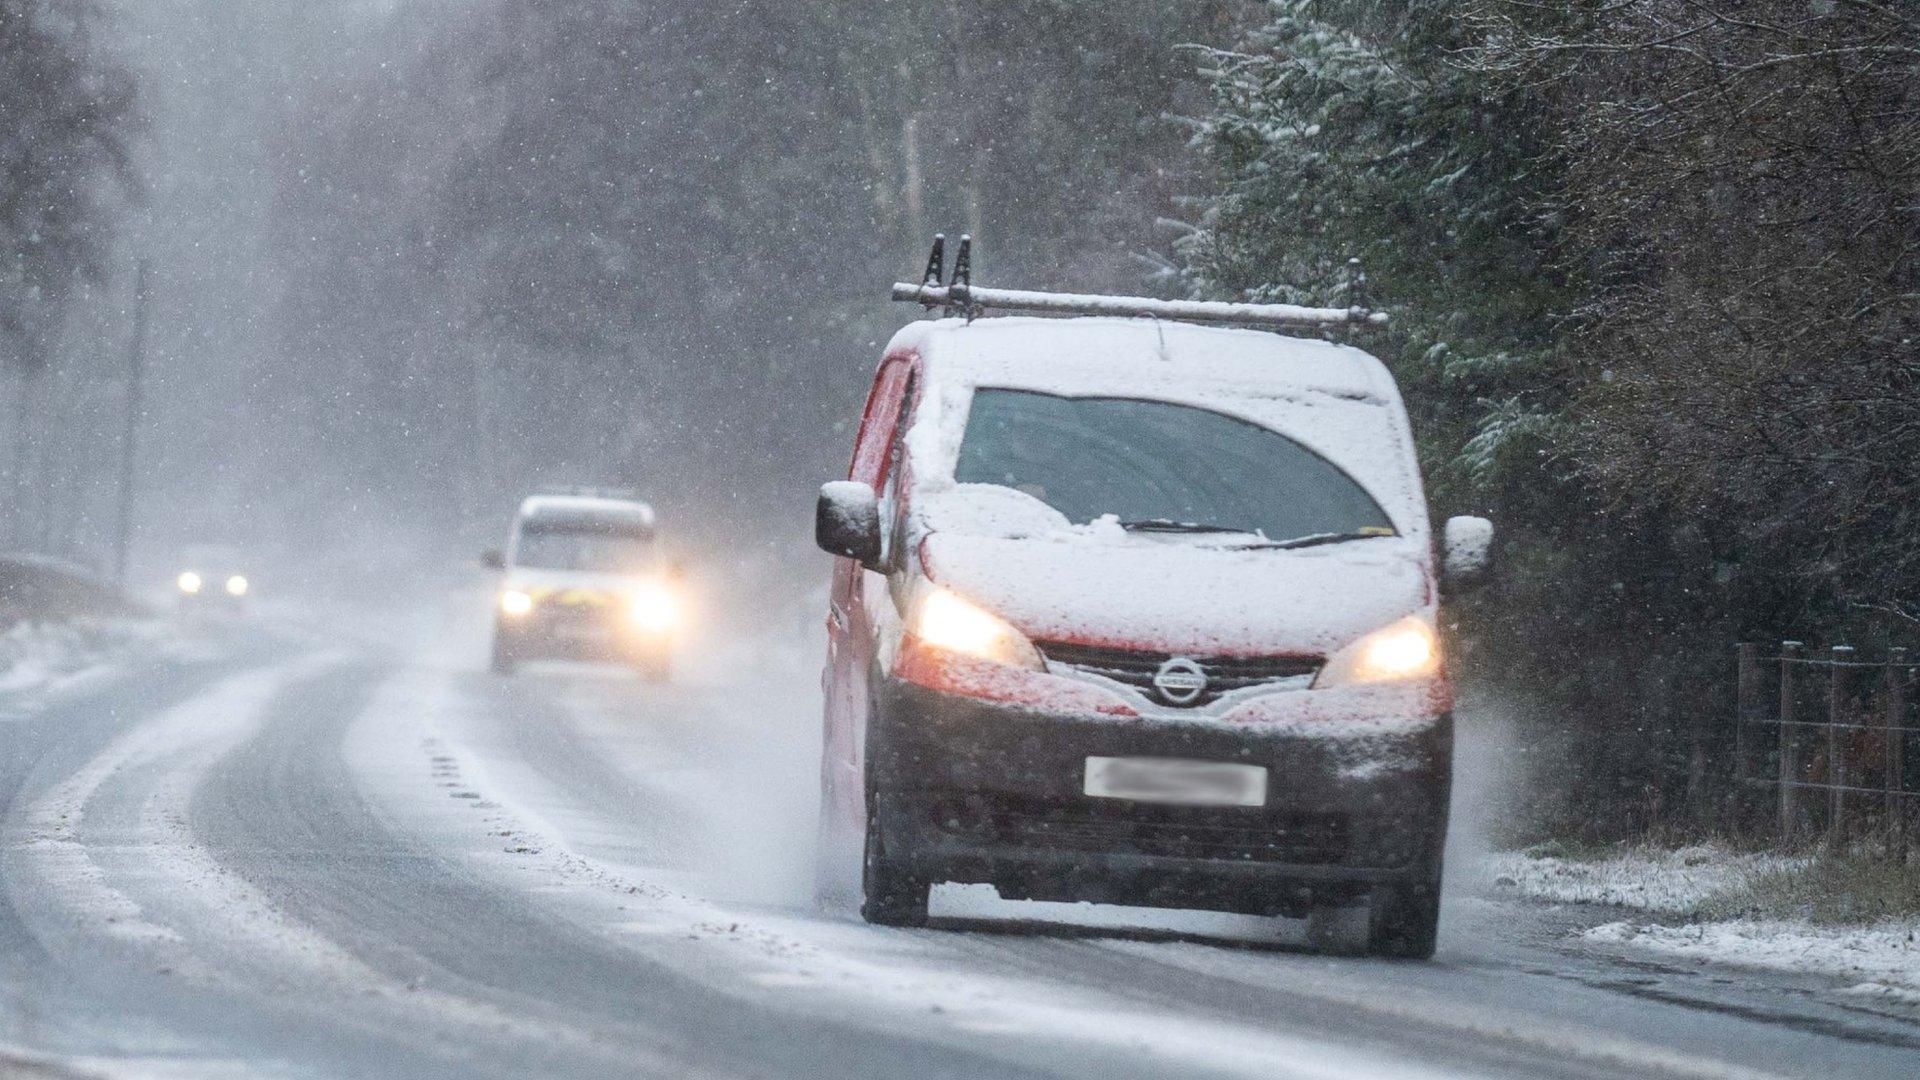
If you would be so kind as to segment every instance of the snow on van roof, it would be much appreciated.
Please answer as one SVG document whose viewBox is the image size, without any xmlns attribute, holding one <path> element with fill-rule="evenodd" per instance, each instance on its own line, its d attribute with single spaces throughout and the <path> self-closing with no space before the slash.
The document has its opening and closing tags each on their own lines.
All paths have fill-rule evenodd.
<svg viewBox="0 0 1920 1080">
<path fill-rule="evenodd" d="M 536 495 L 525 498 L 519 509 L 519 518 L 548 517 L 597 518 L 636 522 L 648 526 L 655 524 L 655 513 L 649 504 L 634 500 L 597 496 L 569 495 Z"/>
<path fill-rule="evenodd" d="M 1063 395 L 1147 398 L 1204 408 L 1239 417 L 1288 435 L 1345 469 L 1375 497 L 1401 534 L 1424 541 L 1429 526 L 1412 436 L 1398 388 L 1383 363 L 1360 349 L 1327 341 L 1249 330 L 1138 318 L 1042 318 L 1009 316 L 974 320 L 947 319 L 912 322 L 895 335 L 887 352 L 914 352 L 921 356 L 925 373 L 922 404 L 908 438 L 920 482 L 949 486 L 973 389 L 980 387 L 1032 390 Z"/>
<path fill-rule="evenodd" d="M 1048 318 L 1009 316 L 974 320 L 948 319 L 914 322 L 899 331 L 888 350 L 913 350 L 942 369 L 967 376 L 972 383 L 1069 392 L 1104 392 L 1122 384 L 1132 387 L 1168 379 L 1266 391 L 1287 387 L 1386 403 L 1399 401 L 1394 382 L 1380 361 L 1360 349 L 1323 340 L 1285 336 L 1268 331 L 1209 326 L 1139 318 Z"/>
</svg>

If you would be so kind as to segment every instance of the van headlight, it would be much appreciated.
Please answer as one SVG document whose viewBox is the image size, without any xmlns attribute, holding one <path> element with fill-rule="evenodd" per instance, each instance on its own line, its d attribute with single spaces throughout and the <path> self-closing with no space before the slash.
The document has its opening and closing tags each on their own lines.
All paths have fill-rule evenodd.
<svg viewBox="0 0 1920 1080">
<path fill-rule="evenodd" d="M 634 627 L 647 633 L 663 633 L 674 628 L 680 617 L 679 598 L 671 587 L 663 582 L 650 582 L 634 589 L 628 598 L 628 617 Z"/>
<path fill-rule="evenodd" d="M 1440 672 L 1442 657 L 1437 634 L 1430 620 L 1417 615 L 1410 616 L 1366 635 L 1333 654 L 1314 683 L 1315 689 L 1348 685 L 1396 682 L 1435 677 Z"/>
<path fill-rule="evenodd" d="M 234 597 L 243 597 L 249 592 L 250 582 L 244 575 L 236 574 L 230 576 L 225 583 L 225 589 L 228 594 Z"/>
<path fill-rule="evenodd" d="M 181 573 L 176 580 L 177 589 L 184 594 L 191 595 L 197 595 L 203 587 L 204 583 L 201 575 L 194 571 L 189 570 Z"/>
<path fill-rule="evenodd" d="M 1038 651 L 1026 637 L 1003 619 L 943 588 L 934 587 L 924 593 L 915 607 L 908 628 L 920 643 L 934 649 L 1027 669 L 1042 670 L 1044 663 Z"/>
<path fill-rule="evenodd" d="M 507 589 L 500 594 L 499 603 L 502 613 L 509 617 L 517 618 L 530 613 L 534 605 L 532 595 L 519 590 Z"/>
</svg>

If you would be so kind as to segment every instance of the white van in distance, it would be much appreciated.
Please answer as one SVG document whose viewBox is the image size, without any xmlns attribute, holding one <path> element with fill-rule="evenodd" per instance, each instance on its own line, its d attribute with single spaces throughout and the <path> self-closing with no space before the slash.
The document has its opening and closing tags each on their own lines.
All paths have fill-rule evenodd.
<svg viewBox="0 0 1920 1080">
<path fill-rule="evenodd" d="M 500 674 L 511 674 L 523 661 L 545 659 L 601 660 L 630 664 L 651 680 L 664 681 L 670 674 L 672 648 L 682 611 L 677 575 L 659 553 L 654 512 L 648 504 L 628 498 L 572 494 L 531 496 L 523 501 L 513 519 L 505 552 L 488 552 L 482 563 L 504 573 L 496 598 L 491 667 Z"/>
</svg>

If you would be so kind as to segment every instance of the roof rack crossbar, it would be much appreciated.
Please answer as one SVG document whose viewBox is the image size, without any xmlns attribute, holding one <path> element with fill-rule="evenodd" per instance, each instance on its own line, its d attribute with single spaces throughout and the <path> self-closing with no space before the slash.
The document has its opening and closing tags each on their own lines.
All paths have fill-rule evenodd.
<svg viewBox="0 0 1920 1080">
<path fill-rule="evenodd" d="M 1358 306 L 1341 308 L 1214 301 L 1169 300 L 1126 296 L 1058 293 L 982 288 L 959 282 L 946 286 L 895 282 L 890 293 L 893 300 L 964 313 L 970 318 L 988 309 L 1062 315 L 1141 316 L 1188 322 L 1221 323 L 1268 327 L 1382 326 L 1388 322 L 1388 314 Z"/>
</svg>

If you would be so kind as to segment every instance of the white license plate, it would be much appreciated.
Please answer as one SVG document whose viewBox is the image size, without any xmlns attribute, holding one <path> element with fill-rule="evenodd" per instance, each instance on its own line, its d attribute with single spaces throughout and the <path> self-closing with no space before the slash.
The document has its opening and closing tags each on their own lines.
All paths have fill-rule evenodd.
<svg viewBox="0 0 1920 1080">
<path fill-rule="evenodd" d="M 1243 764 L 1174 759 L 1089 756 L 1086 760 L 1084 791 L 1088 796 L 1157 803 L 1214 806 L 1263 806 L 1266 802 L 1268 770 L 1263 767 Z"/>
</svg>

